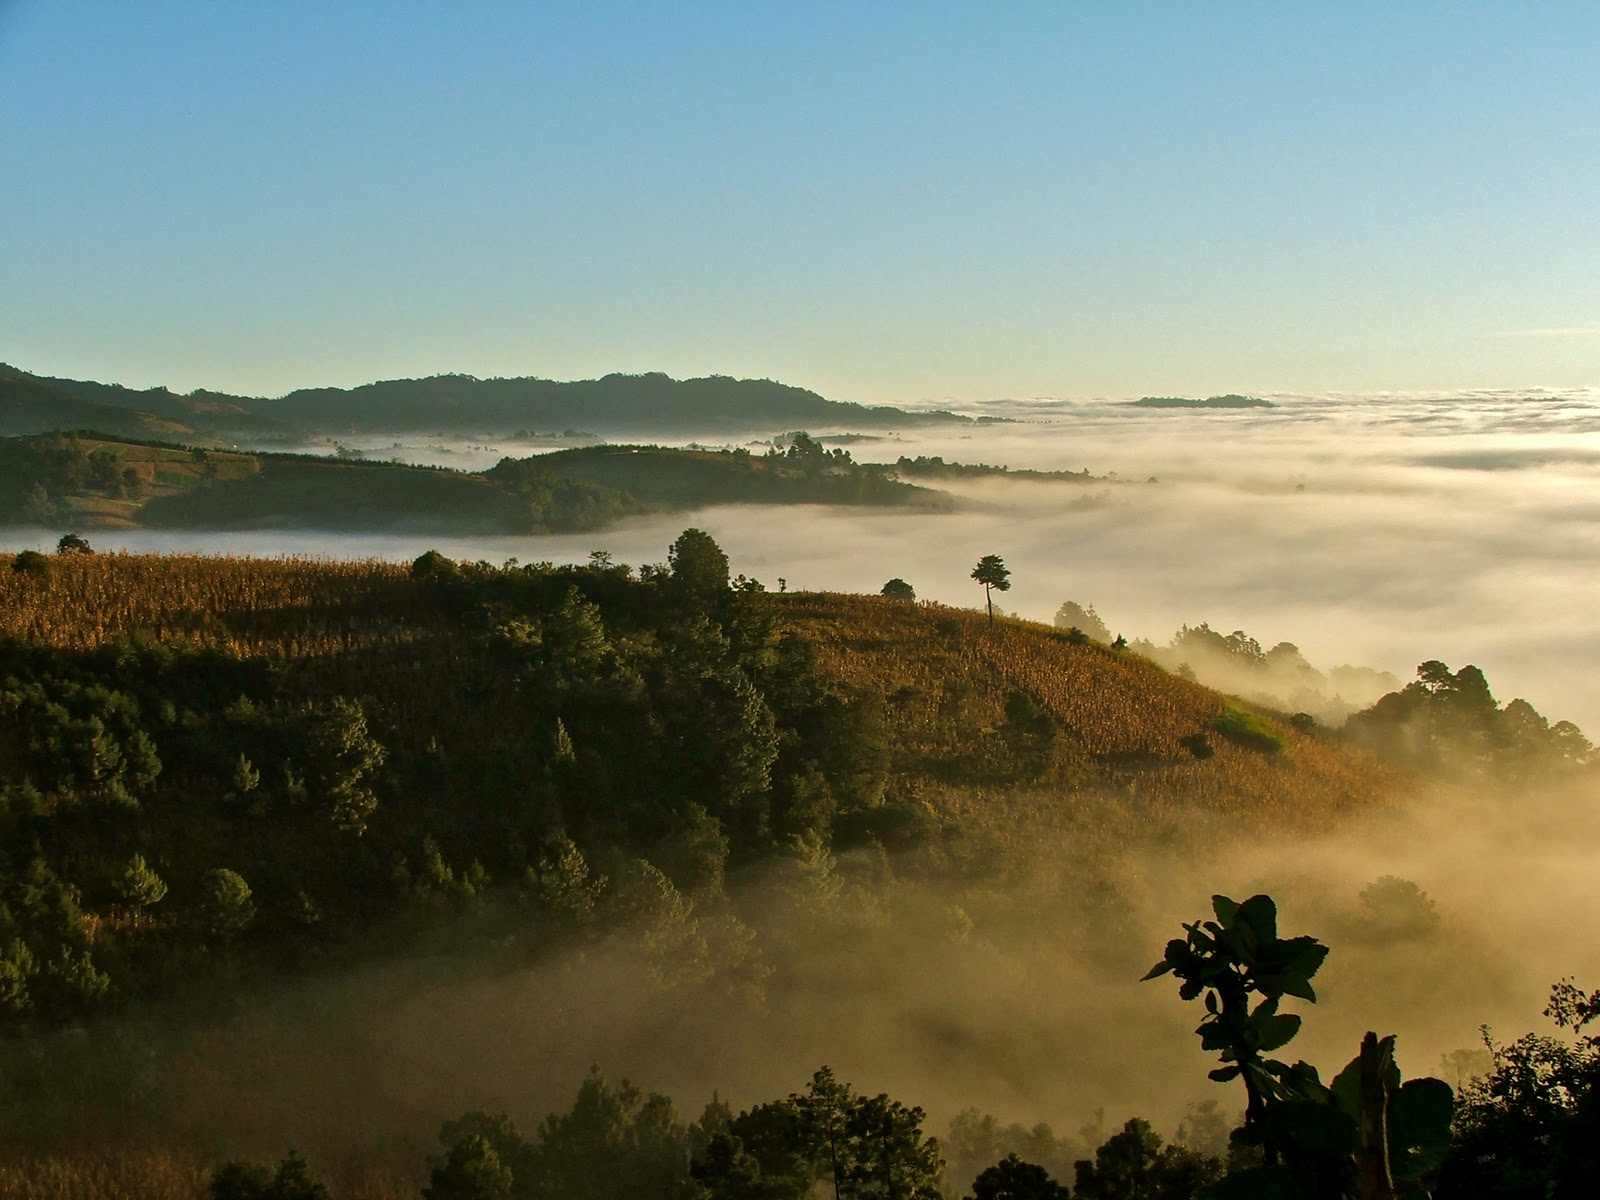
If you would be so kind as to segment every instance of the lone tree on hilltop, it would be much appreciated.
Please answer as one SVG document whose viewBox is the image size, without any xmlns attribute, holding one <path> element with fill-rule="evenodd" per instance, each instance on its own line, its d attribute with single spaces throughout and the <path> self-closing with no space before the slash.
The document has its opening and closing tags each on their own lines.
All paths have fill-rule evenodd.
<svg viewBox="0 0 1600 1200">
<path fill-rule="evenodd" d="M 914 601 L 916 597 L 914 587 L 903 579 L 897 577 L 887 581 L 881 590 L 883 596 L 892 599 L 906 601 Z"/>
<path fill-rule="evenodd" d="M 992 594 L 994 590 L 1009 591 L 1010 585 L 1009 578 L 1011 573 L 1000 556 L 991 554 L 983 557 L 971 573 L 971 578 L 983 585 L 986 591 L 989 620 L 993 623 L 993 611 Z"/>
</svg>

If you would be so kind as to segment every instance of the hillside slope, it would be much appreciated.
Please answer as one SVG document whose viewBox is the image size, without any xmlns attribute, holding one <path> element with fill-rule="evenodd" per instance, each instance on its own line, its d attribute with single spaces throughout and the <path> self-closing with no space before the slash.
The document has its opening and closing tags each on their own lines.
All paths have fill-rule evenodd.
<svg viewBox="0 0 1600 1200">
<path fill-rule="evenodd" d="M 1150 829 L 1196 811 L 1263 827 L 1325 827 L 1341 816 L 1383 801 L 1396 781 L 1377 760 L 1326 734 L 1308 734 L 1270 713 L 1263 718 L 1271 739 L 1232 739 L 1218 728 L 1225 713 L 1245 711 L 1246 705 L 1157 667 L 1148 660 L 1033 623 L 1002 619 L 990 625 L 982 612 L 896 602 L 873 596 L 800 595 L 783 598 L 783 620 L 815 646 L 822 670 L 852 686 L 880 691 L 890 715 L 896 786 L 959 820 L 974 819 L 1015 835 L 1039 819 L 1093 828 L 1114 812 L 1103 800 L 1115 796 L 1118 812 Z M 1183 744 L 1203 736 L 1202 758 Z M 1115 838 L 1133 832 L 1101 829 Z"/>
<path fill-rule="evenodd" d="M 32 435 L 61 429 L 96 428 L 127 437 L 183 437 L 193 433 L 192 427 L 182 421 L 161 415 L 136 403 L 107 403 L 54 386 L 51 381 L 42 380 L 0 363 L 0 436 Z"/>
<path fill-rule="evenodd" d="M 430 980 L 525 977 L 525 967 L 556 966 L 562 995 L 596 975 L 659 1014 L 668 1041 L 690 1011 L 716 1024 L 773 1011 L 772 1028 L 788 1030 L 854 995 L 862 966 L 933 953 L 987 971 L 999 946 L 1032 947 L 1050 962 L 1080 943 L 1132 978 L 1146 961 L 1115 890 L 1145 849 L 1203 854 L 1252 836 L 1325 827 L 1388 796 L 1390 779 L 1364 755 L 1259 716 L 1238 742 L 1216 724 L 1231 702 L 1142 661 L 1035 626 L 876 597 L 770 593 L 729 583 L 727 558 L 704 532 L 688 530 L 669 549 L 670 569 L 493 567 L 424 555 L 416 563 L 87 554 L 31 555 L 0 574 L 0 1106 L 8 1138 L 51 1146 L 65 1129 L 118 1129 L 135 1145 L 158 1145 L 165 1097 L 224 1097 L 233 1070 L 275 1072 L 276 1046 L 317 1047 L 319 1012 L 297 1012 L 287 1041 L 215 1041 L 213 1018 L 260 996 L 395 968 Z M 951 1045 L 945 1021 L 906 1031 L 919 1061 Z M 189 1029 L 163 1051 L 144 1030 Z"/>
<path fill-rule="evenodd" d="M 948 507 L 944 493 L 889 479 L 883 469 L 855 465 L 845 456 L 810 465 L 784 456 L 640 446 L 599 446 L 505 461 L 485 473 L 377 461 L 195 448 L 79 432 L 0 440 L 0 525 L 61 526 L 83 530 L 136 527 L 223 530 L 277 528 L 470 534 L 565 532 L 600 528 L 625 516 L 718 503 L 792 504 L 815 503 Z"/>
<path fill-rule="evenodd" d="M 1396 780 L 1376 759 L 1326 733 L 1305 733 L 1268 712 L 1262 719 L 1278 745 L 1229 738 L 1217 720 L 1244 705 L 1147 661 L 1039 624 L 1003 619 L 990 625 L 982 612 L 829 592 L 763 596 L 776 630 L 794 635 L 817 671 L 850 694 L 870 697 L 888 755 L 887 803 L 954 819 L 1023 801 L 1036 814 L 1076 810 L 1109 794 L 1133 800 L 1155 815 L 1191 808 L 1251 823 L 1320 827 L 1387 797 Z M 303 671 L 319 690 L 337 681 L 393 714 L 386 722 L 395 738 L 426 742 L 431 720 L 464 721 L 455 700 L 409 686 L 417 672 L 445 671 L 478 689 L 503 676 L 499 647 L 483 640 L 482 623 L 461 621 L 461 598 L 446 604 L 398 563 L 197 556 L 95 555 L 55 557 L 43 576 L 0 571 L 0 634 L 83 651 L 131 636 Z M 626 607 L 649 601 L 649 587 L 612 569 L 521 568 L 478 579 L 485 596 L 514 593 L 535 612 L 569 587 Z M 1200 757 L 1183 742 L 1203 734 L 1209 754 Z"/>
</svg>

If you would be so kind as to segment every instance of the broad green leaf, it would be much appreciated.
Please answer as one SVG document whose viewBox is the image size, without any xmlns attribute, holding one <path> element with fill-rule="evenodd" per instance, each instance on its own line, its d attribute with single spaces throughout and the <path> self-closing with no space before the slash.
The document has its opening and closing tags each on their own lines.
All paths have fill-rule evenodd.
<svg viewBox="0 0 1600 1200">
<path fill-rule="evenodd" d="M 1299 974 L 1308 979 L 1316 974 L 1328 956 L 1329 948 L 1313 937 L 1303 935 L 1277 942 L 1278 952 L 1285 972 Z"/>
<path fill-rule="evenodd" d="M 1358 1053 L 1338 1074 L 1330 1083 L 1330 1090 L 1341 1110 L 1353 1119 L 1358 1119 L 1360 1110 L 1360 1057 Z"/>
<path fill-rule="evenodd" d="M 1302 973 L 1286 973 L 1277 975 L 1265 976 L 1258 980 L 1258 987 L 1264 992 L 1271 994 L 1288 995 L 1316 1003 L 1316 994 L 1308 978 Z"/>
<path fill-rule="evenodd" d="M 1249 928 L 1257 940 L 1264 945 L 1277 941 L 1276 926 L 1277 914 L 1275 904 L 1271 897 L 1264 894 L 1259 894 L 1249 898 L 1240 905 L 1237 914 L 1237 922 Z"/>
<path fill-rule="evenodd" d="M 1302 1021 L 1298 1015 L 1290 1014 L 1283 1014 L 1269 1017 L 1257 1023 L 1257 1036 L 1259 1040 L 1259 1050 L 1264 1053 L 1269 1053 L 1282 1047 L 1292 1041 L 1299 1031 Z"/>
</svg>

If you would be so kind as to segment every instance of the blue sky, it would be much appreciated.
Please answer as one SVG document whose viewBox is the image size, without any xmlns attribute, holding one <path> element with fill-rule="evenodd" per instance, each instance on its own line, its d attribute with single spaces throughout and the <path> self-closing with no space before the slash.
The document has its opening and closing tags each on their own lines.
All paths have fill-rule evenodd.
<svg viewBox="0 0 1600 1200">
<path fill-rule="evenodd" d="M 842 399 L 889 403 L 1016 396 L 1600 385 L 1600 4 L 1296 4 L 202 3 L 0 0 L 0 359 L 42 373 L 256 393 L 448 371 L 577 379 L 619 369 L 779 377 Z"/>
</svg>

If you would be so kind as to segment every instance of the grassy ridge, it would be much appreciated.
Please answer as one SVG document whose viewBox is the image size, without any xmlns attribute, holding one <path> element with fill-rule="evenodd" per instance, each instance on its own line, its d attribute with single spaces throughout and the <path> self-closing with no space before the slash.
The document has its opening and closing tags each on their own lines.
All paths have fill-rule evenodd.
<svg viewBox="0 0 1600 1200">
<path fill-rule="evenodd" d="M 1064 633 L 1032 623 L 1003 619 L 990 626 L 981 612 L 900 603 L 867 596 L 801 595 L 783 606 L 784 619 L 816 643 L 824 669 L 855 685 L 880 687 L 890 700 L 896 769 L 902 786 L 944 798 L 966 816 L 981 818 L 970 795 L 948 785 L 952 780 L 977 781 L 995 802 L 995 812 L 1010 814 L 1020 795 L 1028 807 L 1062 810 L 1096 807 L 1099 795 L 1116 794 L 1153 819 L 1197 807 L 1220 816 L 1291 827 L 1325 826 L 1343 814 L 1381 801 L 1394 780 L 1375 759 L 1333 739 L 1304 734 L 1272 715 L 1252 714 L 1253 720 L 1282 739 L 1282 752 L 1270 753 L 1217 736 L 1211 756 L 1199 759 L 1181 743 L 1239 706 L 1138 656 L 1070 641 Z M 1005 771 L 1019 744 L 1045 744 L 1046 767 L 1029 780 Z"/>
<path fill-rule="evenodd" d="M 822 671 L 855 691 L 881 694 L 892 758 L 891 789 L 955 817 L 972 813 L 976 797 L 991 796 L 999 812 L 1025 794 L 1029 805 L 1052 809 L 1081 807 L 1089 796 L 1111 792 L 1159 812 L 1199 807 L 1221 816 L 1292 826 L 1323 826 L 1386 795 L 1393 781 L 1375 759 L 1334 739 L 1303 733 L 1270 714 L 1252 714 L 1252 722 L 1282 739 L 1279 753 L 1216 735 L 1212 756 L 1199 759 L 1182 744 L 1240 706 L 1134 655 L 1072 642 L 1058 630 L 1006 619 L 989 626 L 982 613 L 861 596 L 800 593 L 772 597 L 780 626 L 800 634 L 813 648 Z M 135 633 L 165 642 L 181 641 L 243 659 L 269 659 L 395 705 L 384 724 L 406 739 L 424 738 L 430 721 L 446 719 L 450 705 L 429 702 L 471 679 L 483 686 L 499 675 L 453 614 L 429 602 L 401 565 L 383 562 L 195 556 L 94 555 L 58 557 L 45 577 L 0 571 L 0 631 L 55 646 L 87 648 Z M 420 691 L 409 684 L 422 670 L 448 687 Z"/>
</svg>

